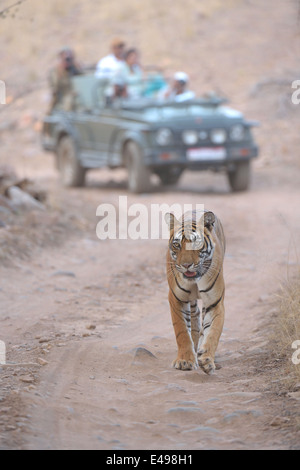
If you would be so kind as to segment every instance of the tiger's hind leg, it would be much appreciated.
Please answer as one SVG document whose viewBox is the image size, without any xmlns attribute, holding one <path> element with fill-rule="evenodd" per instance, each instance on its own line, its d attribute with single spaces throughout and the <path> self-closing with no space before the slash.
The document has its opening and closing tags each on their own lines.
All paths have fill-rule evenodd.
<svg viewBox="0 0 300 470">
<path fill-rule="evenodd" d="M 203 310 L 203 321 L 201 343 L 198 355 L 198 363 L 205 373 L 212 374 L 216 368 L 214 360 L 220 337 L 223 330 L 225 312 L 224 305 L 224 291 L 222 297 L 212 304 L 208 305 L 204 301 Z"/>
</svg>

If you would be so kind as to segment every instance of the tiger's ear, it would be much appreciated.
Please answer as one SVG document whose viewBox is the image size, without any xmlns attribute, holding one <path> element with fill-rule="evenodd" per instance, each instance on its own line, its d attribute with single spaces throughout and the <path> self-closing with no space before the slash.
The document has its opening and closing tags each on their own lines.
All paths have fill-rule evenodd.
<svg viewBox="0 0 300 470">
<path fill-rule="evenodd" d="M 216 218 L 215 217 L 214 213 L 210 211 L 206 211 L 204 215 L 204 227 L 208 228 L 211 231 L 215 223 Z"/>
<path fill-rule="evenodd" d="M 177 226 L 179 223 L 174 214 L 170 213 L 166 213 L 165 216 L 165 221 L 169 228 L 170 232 L 174 230 L 176 224 Z"/>
</svg>

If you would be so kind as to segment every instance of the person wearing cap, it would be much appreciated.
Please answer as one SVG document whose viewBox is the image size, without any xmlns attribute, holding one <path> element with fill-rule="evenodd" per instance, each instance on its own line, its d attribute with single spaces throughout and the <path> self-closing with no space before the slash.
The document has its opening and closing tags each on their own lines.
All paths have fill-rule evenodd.
<svg viewBox="0 0 300 470">
<path fill-rule="evenodd" d="M 188 89 L 189 78 L 187 74 L 184 72 L 179 71 L 174 74 L 172 85 L 164 92 L 163 97 L 164 98 L 169 100 L 173 100 L 177 102 L 181 102 L 189 100 L 195 98 L 195 93 Z"/>
<path fill-rule="evenodd" d="M 58 54 L 58 64 L 49 72 L 49 84 L 52 96 L 51 99 L 50 112 L 55 108 L 60 108 L 69 111 L 73 109 L 75 98 L 75 92 L 74 92 L 71 78 L 76 75 L 80 75 L 82 72 L 76 62 L 74 51 L 68 47 L 64 47 Z"/>
<path fill-rule="evenodd" d="M 118 38 L 114 38 L 111 43 L 111 53 L 100 60 L 97 65 L 96 69 L 95 76 L 100 79 L 111 79 L 124 64 L 124 54 L 125 42 Z"/>
</svg>

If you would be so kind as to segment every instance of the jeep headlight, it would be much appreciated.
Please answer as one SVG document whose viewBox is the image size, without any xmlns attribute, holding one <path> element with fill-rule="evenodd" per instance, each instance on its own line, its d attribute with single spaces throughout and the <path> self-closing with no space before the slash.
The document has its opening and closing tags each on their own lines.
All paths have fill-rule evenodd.
<svg viewBox="0 0 300 470">
<path fill-rule="evenodd" d="M 239 124 L 232 127 L 230 131 L 230 138 L 234 141 L 242 141 L 245 137 L 245 130 L 244 126 Z"/>
<path fill-rule="evenodd" d="M 227 134 L 226 136 L 226 131 L 223 129 L 215 129 L 210 132 L 211 141 L 215 144 L 222 144 L 226 142 Z"/>
<path fill-rule="evenodd" d="M 187 130 L 183 132 L 182 137 L 184 143 L 189 146 L 194 145 L 198 142 L 198 135 L 197 131 L 191 130 Z"/>
<path fill-rule="evenodd" d="M 161 128 L 163 129 L 159 129 L 156 134 L 156 141 L 159 145 L 164 146 L 169 145 L 172 141 L 172 133 L 170 129 L 166 128 Z"/>
</svg>

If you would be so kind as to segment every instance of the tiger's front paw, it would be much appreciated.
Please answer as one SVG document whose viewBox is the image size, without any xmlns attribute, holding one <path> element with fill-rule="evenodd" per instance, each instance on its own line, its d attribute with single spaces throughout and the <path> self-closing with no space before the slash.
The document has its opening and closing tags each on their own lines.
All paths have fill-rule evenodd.
<svg viewBox="0 0 300 470">
<path fill-rule="evenodd" d="M 173 367 L 180 370 L 193 370 L 198 368 L 198 362 L 196 357 L 192 355 L 191 355 L 188 357 L 184 358 L 179 356 L 173 363 Z"/>
<path fill-rule="evenodd" d="M 216 365 L 215 365 L 213 357 L 206 351 L 200 351 L 198 354 L 198 363 L 200 367 L 206 374 L 211 375 L 213 374 L 216 369 Z"/>
</svg>

